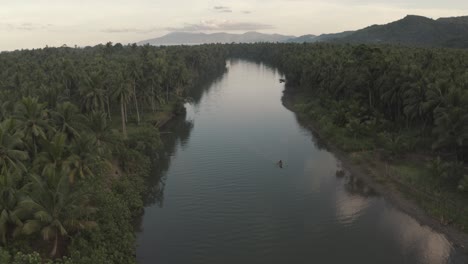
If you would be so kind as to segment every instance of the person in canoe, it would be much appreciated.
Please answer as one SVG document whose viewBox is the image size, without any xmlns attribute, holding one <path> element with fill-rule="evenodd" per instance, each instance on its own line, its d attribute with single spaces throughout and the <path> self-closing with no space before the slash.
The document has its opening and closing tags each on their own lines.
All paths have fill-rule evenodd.
<svg viewBox="0 0 468 264">
<path fill-rule="evenodd" d="M 283 168 L 283 164 L 282 160 L 279 160 L 277 163 L 277 164 L 279 168 Z"/>
</svg>

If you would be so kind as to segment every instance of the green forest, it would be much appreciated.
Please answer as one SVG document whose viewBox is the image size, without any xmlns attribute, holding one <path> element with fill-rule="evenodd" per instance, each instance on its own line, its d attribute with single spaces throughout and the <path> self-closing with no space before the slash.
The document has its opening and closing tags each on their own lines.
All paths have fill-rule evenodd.
<svg viewBox="0 0 468 264">
<path fill-rule="evenodd" d="M 352 156 L 357 162 L 383 164 L 402 176 L 402 181 L 439 197 L 446 197 L 464 204 L 468 201 L 468 177 L 466 165 L 468 160 L 468 54 L 467 50 L 416 48 L 380 45 L 318 44 L 239 44 L 159 47 L 109 44 L 84 48 L 49 48 L 0 53 L 0 207 L 1 263 L 41 263 L 42 259 L 52 259 L 56 263 L 135 263 L 135 240 L 133 220 L 142 210 L 146 187 L 145 180 L 149 175 L 152 153 L 162 145 L 157 126 L 169 114 L 183 113 L 188 91 L 199 81 L 223 74 L 227 58 L 240 58 L 262 62 L 277 68 L 286 76 L 286 94 L 293 98 L 293 110 L 317 127 L 324 139 Z M 452 222 L 462 229 L 468 226 L 467 214 L 436 210 L 429 204 L 425 208 L 438 217 L 442 215 L 447 223 Z"/>
<path fill-rule="evenodd" d="M 152 153 L 161 146 L 157 125 L 170 115 L 184 112 L 183 104 L 188 89 L 203 79 L 222 74 L 225 68 L 225 51 L 219 46 L 174 47 L 162 48 L 107 43 L 109 44 L 79 49 L 64 47 L 0 53 L 0 244 L 0 263 L 43 263 L 41 259 L 55 259 L 55 263 L 135 263 L 135 249 L 134 220 L 142 211 L 144 194 L 149 191 L 145 181 L 150 174 Z"/>
</svg>

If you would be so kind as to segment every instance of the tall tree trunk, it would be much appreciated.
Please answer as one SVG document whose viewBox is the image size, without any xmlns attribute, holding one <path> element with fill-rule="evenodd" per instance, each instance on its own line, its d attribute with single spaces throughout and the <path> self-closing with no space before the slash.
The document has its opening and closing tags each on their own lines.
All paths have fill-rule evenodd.
<svg viewBox="0 0 468 264">
<path fill-rule="evenodd" d="M 136 82 L 134 79 L 133 83 L 134 97 L 135 105 L 137 116 L 137 123 L 139 126 L 140 122 L 140 116 L 139 112 L 137 96 L 136 91 Z"/>
<path fill-rule="evenodd" d="M 33 134 L 32 136 L 34 151 L 34 153 L 33 154 L 35 158 L 37 155 L 37 151 L 36 138 Z"/>
<path fill-rule="evenodd" d="M 107 108 L 108 116 L 109 120 L 112 120 L 111 114 L 110 107 L 109 97 L 108 96 L 106 102 L 107 100 Z"/>
<path fill-rule="evenodd" d="M 127 105 L 128 104 L 124 103 L 124 110 L 125 122 L 128 123 L 128 116 Z"/>
<path fill-rule="evenodd" d="M 58 243 L 58 233 L 55 234 L 54 245 L 51 253 L 51 257 L 55 257 L 57 253 Z"/>
<path fill-rule="evenodd" d="M 126 117 L 125 113 L 124 104 L 123 96 L 121 94 L 121 112 L 122 126 L 122 130 L 124 138 L 125 139 L 127 139 L 126 122 Z"/>
<path fill-rule="evenodd" d="M 168 85 L 166 85 L 166 103 L 170 102 L 169 101 L 169 94 Z"/>
<path fill-rule="evenodd" d="M 151 101 L 153 114 L 155 111 L 155 107 L 154 96 L 155 98 L 154 90 L 154 86 L 152 83 L 151 88 Z"/>
</svg>

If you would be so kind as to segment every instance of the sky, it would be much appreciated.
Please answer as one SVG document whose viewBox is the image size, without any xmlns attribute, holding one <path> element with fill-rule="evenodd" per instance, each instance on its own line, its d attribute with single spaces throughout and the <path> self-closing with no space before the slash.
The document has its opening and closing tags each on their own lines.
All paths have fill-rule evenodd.
<svg viewBox="0 0 468 264">
<path fill-rule="evenodd" d="M 374 24 L 385 24 L 402 18 L 408 14 L 415 14 L 433 18 L 468 15 L 468 0 L 415 0 L 411 1 L 395 0 L 196 0 L 68 0 L 0 0 L 0 51 L 5 50 L 40 48 L 47 46 L 60 46 L 64 44 L 71 46 L 90 46 L 109 42 L 126 44 L 157 37 L 175 31 L 200 32 L 210 33 L 217 32 L 242 33 L 248 31 L 254 31 L 298 36 L 308 34 L 332 33 L 358 29 Z"/>
</svg>

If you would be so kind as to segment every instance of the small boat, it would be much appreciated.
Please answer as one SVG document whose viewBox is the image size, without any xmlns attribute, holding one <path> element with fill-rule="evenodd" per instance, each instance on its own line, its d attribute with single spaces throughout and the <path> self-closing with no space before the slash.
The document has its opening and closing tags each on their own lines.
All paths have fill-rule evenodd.
<svg viewBox="0 0 468 264">
<path fill-rule="evenodd" d="M 280 83 L 285 83 L 287 81 L 284 79 L 279 79 Z"/>
<path fill-rule="evenodd" d="M 283 168 L 283 164 L 282 160 L 279 160 L 277 163 L 278 167 L 282 169 Z"/>
</svg>

